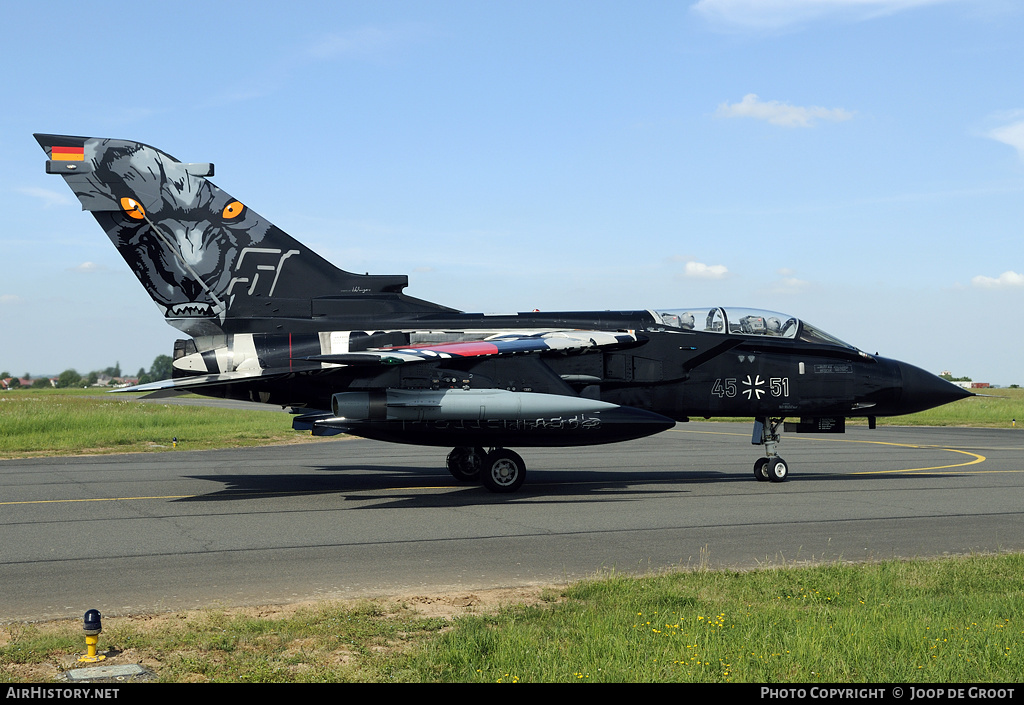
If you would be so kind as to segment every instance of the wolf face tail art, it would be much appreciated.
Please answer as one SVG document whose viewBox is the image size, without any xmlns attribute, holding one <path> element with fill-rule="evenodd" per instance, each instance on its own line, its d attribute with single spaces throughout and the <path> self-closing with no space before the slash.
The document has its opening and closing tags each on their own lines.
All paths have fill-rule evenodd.
<svg viewBox="0 0 1024 705">
<path fill-rule="evenodd" d="M 63 175 L 86 211 L 91 212 L 170 323 L 191 336 L 234 332 L 243 318 L 306 318 L 330 314 L 339 309 L 358 314 L 361 299 L 377 297 L 384 309 L 451 311 L 401 295 L 407 276 L 362 276 L 339 269 L 285 233 L 255 211 L 208 180 L 214 171 L 212 163 L 183 163 L 164 152 L 139 142 L 43 134 L 36 134 L 37 141 L 50 156 L 46 171 Z"/>
</svg>

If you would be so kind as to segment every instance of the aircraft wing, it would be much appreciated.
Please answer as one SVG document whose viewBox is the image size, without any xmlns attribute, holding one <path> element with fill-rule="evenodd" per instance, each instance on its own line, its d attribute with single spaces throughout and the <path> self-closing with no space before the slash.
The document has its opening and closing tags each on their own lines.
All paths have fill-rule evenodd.
<svg viewBox="0 0 1024 705">
<path fill-rule="evenodd" d="M 135 392 L 148 392 L 148 398 L 155 398 L 178 395 L 192 392 L 201 393 L 201 389 L 235 384 L 275 380 L 300 374 L 323 373 L 322 368 L 318 367 L 260 369 L 201 375 L 168 379 L 110 390 L 114 393 Z"/>
<path fill-rule="evenodd" d="M 151 398 L 171 396 L 193 392 L 202 393 L 201 389 L 245 383 L 265 382 L 296 376 L 329 374 L 338 368 L 324 368 L 320 363 L 344 366 L 385 366 L 436 361 L 557 352 L 580 352 L 591 349 L 612 349 L 636 345 L 639 337 L 633 332 L 588 331 L 577 330 L 526 334 L 503 333 L 475 341 L 470 341 L 382 348 L 350 353 L 316 355 L 302 358 L 302 362 L 310 363 L 277 368 L 241 370 L 168 379 L 113 390 L 117 392 L 148 392 Z"/>
<path fill-rule="evenodd" d="M 629 347 L 638 343 L 638 337 L 634 332 L 576 330 L 527 334 L 506 333 L 487 337 L 481 340 L 381 348 L 349 353 L 316 355 L 304 358 L 305 361 L 358 366 L 394 365 L 442 360 L 559 352 L 581 352 L 593 349 L 612 349 Z"/>
</svg>

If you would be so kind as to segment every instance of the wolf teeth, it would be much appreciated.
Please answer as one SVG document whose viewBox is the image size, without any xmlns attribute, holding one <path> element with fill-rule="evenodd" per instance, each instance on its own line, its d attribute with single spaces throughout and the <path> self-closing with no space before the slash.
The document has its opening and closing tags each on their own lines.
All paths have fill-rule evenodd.
<svg viewBox="0 0 1024 705">
<path fill-rule="evenodd" d="M 192 302 L 191 303 L 177 304 L 170 307 L 169 311 L 170 315 L 177 316 L 214 316 L 213 308 L 207 304 Z"/>
</svg>

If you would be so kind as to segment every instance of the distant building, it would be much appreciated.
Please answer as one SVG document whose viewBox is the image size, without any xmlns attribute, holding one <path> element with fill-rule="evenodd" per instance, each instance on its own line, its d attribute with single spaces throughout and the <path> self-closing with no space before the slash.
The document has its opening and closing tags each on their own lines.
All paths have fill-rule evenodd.
<svg viewBox="0 0 1024 705">
<path fill-rule="evenodd" d="M 24 378 L 16 378 L 9 377 L 0 379 L 0 390 L 7 390 L 20 388 L 27 389 L 31 387 L 35 381 L 34 379 L 28 377 Z M 55 380 L 50 380 L 51 386 Z"/>
<path fill-rule="evenodd" d="M 987 382 L 959 381 L 952 381 L 951 383 L 962 388 L 966 389 L 989 388 L 991 387 L 991 384 Z"/>
</svg>

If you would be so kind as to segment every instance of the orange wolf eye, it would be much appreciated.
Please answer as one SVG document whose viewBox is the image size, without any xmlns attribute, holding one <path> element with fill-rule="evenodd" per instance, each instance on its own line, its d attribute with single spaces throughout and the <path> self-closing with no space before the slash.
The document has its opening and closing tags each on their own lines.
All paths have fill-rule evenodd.
<svg viewBox="0 0 1024 705">
<path fill-rule="evenodd" d="M 123 210 L 132 218 L 138 220 L 142 220 L 145 216 L 145 212 L 141 205 L 132 198 L 124 197 L 120 199 L 120 204 Z"/>
<path fill-rule="evenodd" d="M 240 215 L 244 209 L 244 205 L 237 201 L 232 201 L 223 209 L 222 216 L 225 219 L 233 219 Z"/>
</svg>

